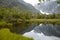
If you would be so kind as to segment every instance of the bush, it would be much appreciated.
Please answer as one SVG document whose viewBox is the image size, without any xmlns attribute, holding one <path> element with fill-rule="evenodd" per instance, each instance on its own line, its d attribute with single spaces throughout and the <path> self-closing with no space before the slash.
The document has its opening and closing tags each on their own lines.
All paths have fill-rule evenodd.
<svg viewBox="0 0 60 40">
<path fill-rule="evenodd" d="M 6 21 L 2 20 L 0 22 L 0 29 L 3 28 L 12 28 L 13 26 L 13 24 L 11 23 L 7 23 Z"/>
<path fill-rule="evenodd" d="M 6 21 L 0 21 L 0 28 L 2 28 L 6 27 L 7 23 Z"/>
</svg>

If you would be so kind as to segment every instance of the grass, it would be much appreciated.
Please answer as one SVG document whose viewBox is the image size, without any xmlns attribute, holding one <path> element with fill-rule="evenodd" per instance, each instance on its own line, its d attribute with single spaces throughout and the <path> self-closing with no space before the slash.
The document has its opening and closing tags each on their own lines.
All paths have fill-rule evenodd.
<svg viewBox="0 0 60 40">
<path fill-rule="evenodd" d="M 27 20 L 27 22 L 34 23 L 51 23 L 54 24 L 52 23 L 59 24 L 60 24 L 60 19 L 29 19 L 31 20 Z"/>
<path fill-rule="evenodd" d="M 21 35 L 20 35 L 13 33 L 10 32 L 9 29 L 3 28 L 5 29 L 0 29 L 0 40 L 34 40 L 32 38 L 28 38 Z"/>
</svg>

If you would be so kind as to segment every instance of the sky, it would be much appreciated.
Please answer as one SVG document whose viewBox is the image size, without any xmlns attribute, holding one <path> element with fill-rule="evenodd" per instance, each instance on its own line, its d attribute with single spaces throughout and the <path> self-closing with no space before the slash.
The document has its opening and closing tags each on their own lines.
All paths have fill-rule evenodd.
<svg viewBox="0 0 60 40">
<path fill-rule="evenodd" d="M 40 2 L 37 0 L 23 0 L 27 3 L 29 3 L 33 5 L 33 6 L 38 3 Z"/>
</svg>

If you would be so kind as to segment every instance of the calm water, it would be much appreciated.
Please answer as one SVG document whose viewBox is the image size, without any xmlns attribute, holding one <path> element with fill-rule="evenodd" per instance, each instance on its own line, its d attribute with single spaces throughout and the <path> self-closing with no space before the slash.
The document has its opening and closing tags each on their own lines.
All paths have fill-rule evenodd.
<svg viewBox="0 0 60 40">
<path fill-rule="evenodd" d="M 41 24 L 37 26 L 30 31 L 23 34 L 23 36 L 30 37 L 31 37 L 35 40 L 60 40 L 60 26 L 51 24 Z"/>
</svg>

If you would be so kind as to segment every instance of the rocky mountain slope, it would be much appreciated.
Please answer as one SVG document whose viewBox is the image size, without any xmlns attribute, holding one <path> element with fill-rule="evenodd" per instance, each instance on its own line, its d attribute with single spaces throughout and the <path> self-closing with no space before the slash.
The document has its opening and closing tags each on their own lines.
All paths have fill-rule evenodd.
<svg viewBox="0 0 60 40">
<path fill-rule="evenodd" d="M 20 9 L 29 11 L 36 12 L 40 12 L 34 8 L 31 4 L 26 3 L 22 0 L 0 0 L 0 6 L 3 7 L 9 8 L 14 7 L 19 7 Z"/>
</svg>

